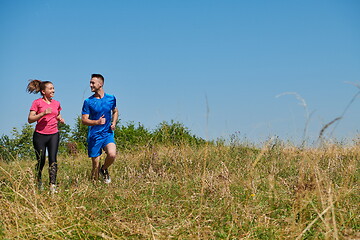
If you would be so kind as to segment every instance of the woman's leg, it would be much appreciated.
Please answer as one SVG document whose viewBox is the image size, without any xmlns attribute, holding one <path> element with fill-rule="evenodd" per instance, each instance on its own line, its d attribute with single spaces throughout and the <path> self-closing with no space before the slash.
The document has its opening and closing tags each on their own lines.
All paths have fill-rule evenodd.
<svg viewBox="0 0 360 240">
<path fill-rule="evenodd" d="M 40 182 L 41 182 L 42 175 L 42 171 L 45 164 L 46 150 L 46 136 L 40 134 L 36 132 L 34 132 L 33 137 L 33 144 L 35 151 L 37 162 L 35 168 L 37 176 L 37 181 Z"/>
<path fill-rule="evenodd" d="M 57 155 L 59 143 L 59 133 L 57 133 L 55 134 L 49 135 L 50 138 L 47 144 L 48 153 L 49 163 L 49 174 L 50 184 L 56 184 L 57 170 Z"/>
</svg>

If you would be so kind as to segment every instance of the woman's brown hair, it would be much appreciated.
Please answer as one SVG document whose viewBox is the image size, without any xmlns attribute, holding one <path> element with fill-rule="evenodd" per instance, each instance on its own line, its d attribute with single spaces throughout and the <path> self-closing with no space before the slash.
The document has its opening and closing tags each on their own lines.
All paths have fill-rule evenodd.
<svg viewBox="0 0 360 240">
<path fill-rule="evenodd" d="M 26 90 L 27 92 L 36 94 L 40 92 L 42 95 L 41 91 L 46 89 L 46 84 L 51 83 L 52 85 L 52 82 L 48 81 L 43 81 L 35 79 L 33 80 L 29 80 L 28 86 L 27 86 Z"/>
</svg>

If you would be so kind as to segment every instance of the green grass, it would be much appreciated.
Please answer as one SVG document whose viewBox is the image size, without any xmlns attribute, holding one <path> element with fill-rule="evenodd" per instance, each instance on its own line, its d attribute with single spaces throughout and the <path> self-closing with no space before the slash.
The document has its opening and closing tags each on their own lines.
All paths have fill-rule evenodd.
<svg viewBox="0 0 360 240">
<path fill-rule="evenodd" d="M 238 146 L 209 146 L 200 147 L 180 146 L 182 147 L 158 146 L 119 153 L 116 161 L 110 170 L 113 182 L 107 185 L 89 180 L 91 161 L 84 155 L 59 157 L 59 193 L 51 196 L 46 185 L 44 191 L 39 192 L 34 183 L 34 160 L 25 159 L 11 162 L 0 162 L 0 238 L 7 239 L 297 239 L 353 239 L 360 238 L 360 185 L 360 150 L 357 146 L 349 148 L 332 146 L 324 149 L 310 149 L 304 150 L 282 147 L 257 149 Z M 46 165 L 43 172 L 45 180 L 48 176 Z"/>
</svg>

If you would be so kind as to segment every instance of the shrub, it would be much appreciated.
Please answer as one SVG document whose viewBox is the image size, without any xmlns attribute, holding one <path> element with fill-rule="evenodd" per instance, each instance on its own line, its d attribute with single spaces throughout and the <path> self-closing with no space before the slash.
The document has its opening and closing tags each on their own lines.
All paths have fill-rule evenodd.
<svg viewBox="0 0 360 240">
<path fill-rule="evenodd" d="M 169 124 L 165 121 L 161 123 L 160 124 L 154 132 L 153 134 L 155 143 L 158 143 L 174 145 L 188 144 L 193 145 L 198 145 L 206 142 L 205 141 L 205 140 L 196 136 L 191 134 L 189 129 L 182 124 L 183 123 L 175 122 L 172 120 Z"/>
<path fill-rule="evenodd" d="M 115 137 L 116 143 L 118 148 L 123 149 L 130 149 L 134 147 L 143 146 L 144 146 L 149 143 L 149 142 L 152 137 L 152 135 L 142 124 L 138 123 L 137 128 L 133 122 L 129 122 L 126 126 L 120 126 L 122 127 L 117 126 L 115 130 Z"/>
</svg>

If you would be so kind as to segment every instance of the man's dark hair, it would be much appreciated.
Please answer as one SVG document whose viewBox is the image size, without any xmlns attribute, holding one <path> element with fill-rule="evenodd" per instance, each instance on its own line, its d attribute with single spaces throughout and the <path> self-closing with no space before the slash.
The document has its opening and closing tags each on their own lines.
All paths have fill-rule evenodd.
<svg viewBox="0 0 360 240">
<path fill-rule="evenodd" d="M 102 80 L 104 83 L 104 77 L 100 74 L 93 74 L 92 73 L 91 78 L 98 78 Z"/>
</svg>

